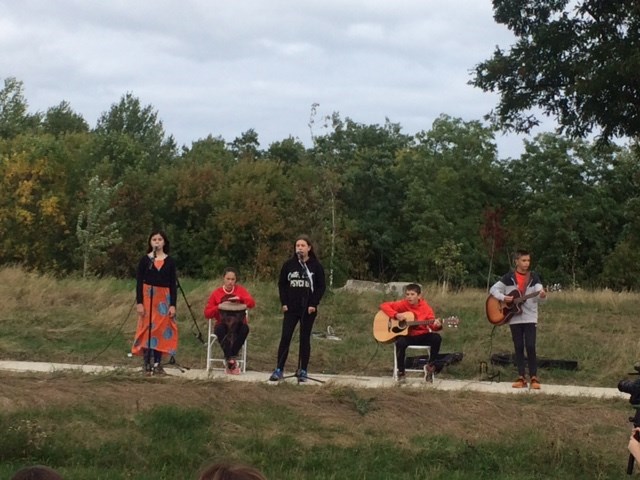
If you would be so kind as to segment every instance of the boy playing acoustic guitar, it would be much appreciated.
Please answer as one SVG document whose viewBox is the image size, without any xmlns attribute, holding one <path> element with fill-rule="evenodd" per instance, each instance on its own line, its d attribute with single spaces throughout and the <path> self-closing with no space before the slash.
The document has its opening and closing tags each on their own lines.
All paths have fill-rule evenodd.
<svg viewBox="0 0 640 480">
<path fill-rule="evenodd" d="M 513 303 L 516 298 L 524 296 L 533 297 L 521 303 L 509 321 L 515 353 L 515 358 L 519 376 L 512 386 L 514 388 L 527 388 L 527 382 L 525 376 L 525 360 L 524 353 L 526 348 L 530 379 L 530 388 L 535 389 L 540 389 L 540 383 L 537 374 L 536 339 L 538 316 L 538 304 L 546 299 L 546 293 L 541 282 L 539 275 L 534 272 L 530 271 L 531 257 L 528 251 L 518 250 L 515 255 L 515 270 L 506 274 L 490 288 L 490 294 L 498 300 L 504 302 L 508 306 Z"/>
<path fill-rule="evenodd" d="M 407 335 L 397 337 L 395 341 L 396 345 L 398 370 L 397 377 L 400 382 L 405 379 L 405 354 L 408 345 L 431 346 L 430 359 L 436 359 L 439 352 L 442 339 L 440 335 L 434 332 L 442 330 L 442 323 L 436 319 L 433 310 L 421 295 L 421 287 L 413 282 L 405 287 L 405 299 L 398 301 L 381 303 L 380 308 L 388 317 L 400 320 L 409 320 L 413 318 L 404 314 L 411 311 L 417 321 L 434 320 L 433 324 L 422 324 L 410 326 Z M 432 376 L 435 370 L 435 365 L 430 361 L 425 367 L 426 376 Z"/>
</svg>

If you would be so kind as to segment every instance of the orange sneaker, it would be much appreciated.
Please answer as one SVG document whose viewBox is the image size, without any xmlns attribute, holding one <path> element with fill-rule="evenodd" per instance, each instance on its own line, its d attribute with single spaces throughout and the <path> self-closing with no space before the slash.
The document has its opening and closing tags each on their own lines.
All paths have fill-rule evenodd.
<svg viewBox="0 0 640 480">
<path fill-rule="evenodd" d="M 527 383 L 524 377 L 522 376 L 521 376 L 512 384 L 512 388 L 525 388 L 527 387 Z"/>
<path fill-rule="evenodd" d="M 541 385 L 537 377 L 538 376 L 532 376 L 530 380 L 530 385 L 531 389 L 539 390 L 541 387 Z"/>
</svg>

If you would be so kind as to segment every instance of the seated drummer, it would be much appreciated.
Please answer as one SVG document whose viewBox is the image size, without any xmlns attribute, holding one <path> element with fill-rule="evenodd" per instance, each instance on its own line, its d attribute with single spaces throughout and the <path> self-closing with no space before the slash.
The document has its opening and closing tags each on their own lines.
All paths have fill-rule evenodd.
<svg viewBox="0 0 640 480">
<path fill-rule="evenodd" d="M 204 310 L 204 316 L 208 319 L 215 318 L 214 332 L 223 351 L 226 365 L 226 373 L 236 375 L 241 373 L 237 360 L 238 353 L 242 347 L 249 333 L 249 328 L 246 310 L 255 307 L 255 301 L 247 290 L 242 286 L 236 283 L 238 274 L 234 268 L 225 268 L 223 275 L 223 285 L 212 292 Z"/>
<path fill-rule="evenodd" d="M 408 327 L 408 334 L 396 337 L 397 364 L 398 368 L 397 377 L 401 382 L 405 377 L 405 353 L 408 345 L 431 346 L 430 359 L 435 359 L 439 352 L 442 338 L 436 331 L 442 330 L 442 323 L 437 319 L 431 324 L 415 325 Z M 435 319 L 435 314 L 427 302 L 422 298 L 420 285 L 412 283 L 405 286 L 405 296 L 404 300 L 381 303 L 380 308 L 388 317 L 398 320 L 411 320 L 422 321 Z M 435 366 L 431 360 L 425 367 L 425 373 L 427 377 L 431 377 L 435 371 Z M 415 318 L 404 314 L 411 311 Z"/>
</svg>

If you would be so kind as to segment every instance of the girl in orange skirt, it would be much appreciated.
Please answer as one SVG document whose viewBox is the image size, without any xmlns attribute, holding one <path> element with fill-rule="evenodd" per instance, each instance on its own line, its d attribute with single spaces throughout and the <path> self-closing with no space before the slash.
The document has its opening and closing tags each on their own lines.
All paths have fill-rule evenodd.
<svg viewBox="0 0 640 480">
<path fill-rule="evenodd" d="M 176 354 L 178 342 L 178 333 L 176 319 L 177 280 L 175 263 L 169 255 L 170 245 L 165 233 L 161 231 L 155 231 L 150 234 L 148 241 L 148 252 L 139 261 L 137 272 L 136 297 L 138 320 L 137 328 L 131 354 L 144 356 L 144 370 L 148 375 L 165 373 L 161 364 L 163 352 L 171 356 Z"/>
</svg>

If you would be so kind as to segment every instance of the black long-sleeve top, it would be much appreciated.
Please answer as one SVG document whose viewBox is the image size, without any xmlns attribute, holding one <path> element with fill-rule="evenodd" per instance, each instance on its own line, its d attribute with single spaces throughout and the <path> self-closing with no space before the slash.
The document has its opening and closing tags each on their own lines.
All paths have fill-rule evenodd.
<svg viewBox="0 0 640 480">
<path fill-rule="evenodd" d="M 324 270 L 317 258 L 311 257 L 307 260 L 306 265 L 311 277 L 311 281 L 307 278 L 307 274 L 297 257 L 292 257 L 283 264 L 280 274 L 278 283 L 280 302 L 288 307 L 288 312 L 295 314 L 303 314 L 304 310 L 309 306 L 317 308 L 325 292 L 326 287 Z M 313 283 L 313 292 L 311 289 L 311 283 Z"/>
<path fill-rule="evenodd" d="M 137 272 L 136 299 L 137 304 L 143 303 L 143 284 L 145 283 L 154 286 L 169 288 L 170 298 L 170 306 L 176 306 L 177 294 L 177 281 L 176 266 L 172 257 L 168 256 L 164 259 L 164 263 L 160 271 L 153 266 L 153 259 L 145 254 L 139 261 Z"/>
</svg>

